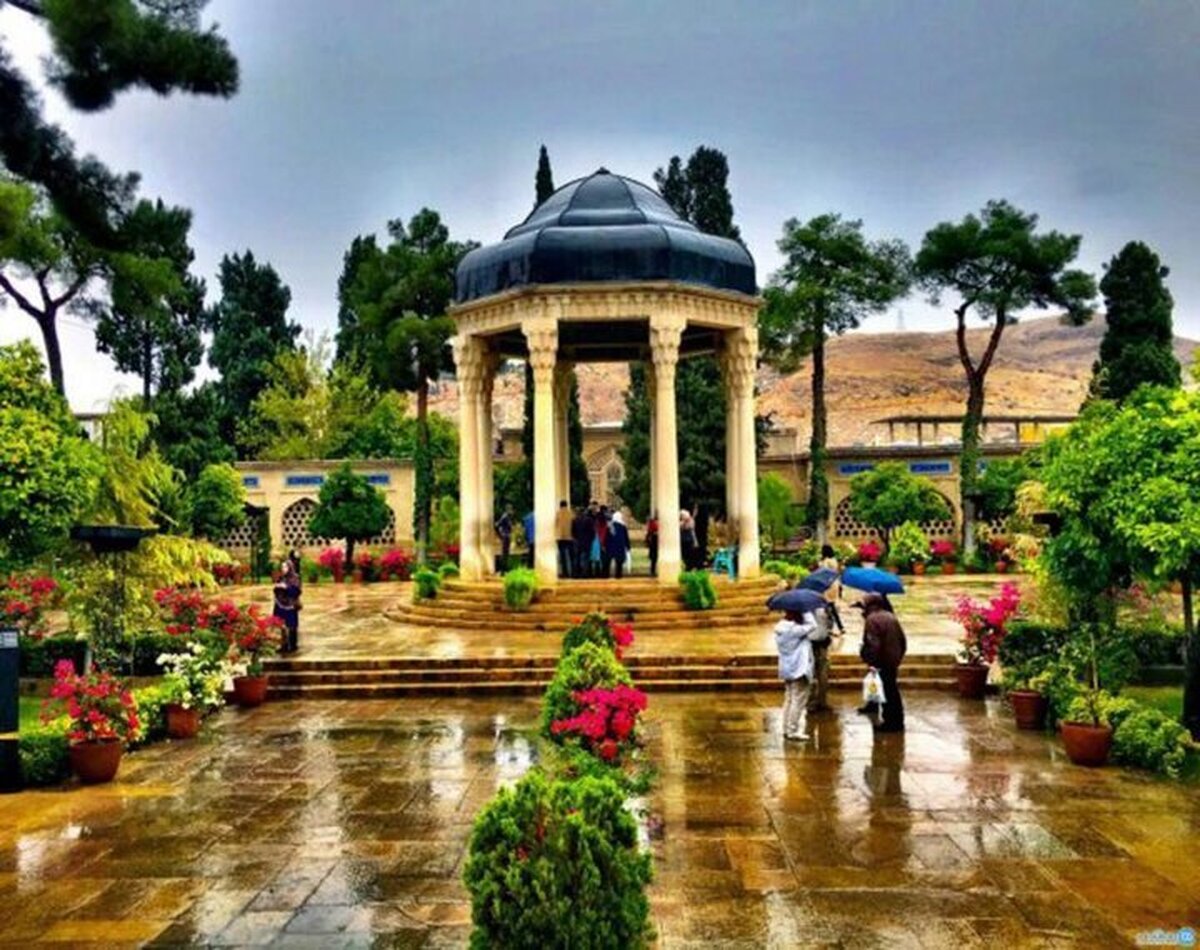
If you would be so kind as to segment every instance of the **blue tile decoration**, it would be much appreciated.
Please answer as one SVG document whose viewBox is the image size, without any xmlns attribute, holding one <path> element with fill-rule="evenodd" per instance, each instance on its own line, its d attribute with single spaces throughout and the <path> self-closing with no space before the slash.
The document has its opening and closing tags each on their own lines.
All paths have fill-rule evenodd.
<svg viewBox="0 0 1200 950">
<path fill-rule="evenodd" d="M 258 488 L 260 484 L 259 476 L 249 475 L 242 476 L 242 483 L 245 488 Z"/>
<path fill-rule="evenodd" d="M 366 475 L 366 478 L 369 484 L 378 486 L 382 485 L 383 486 L 390 485 L 390 475 L 385 473 L 375 473 Z"/>
<path fill-rule="evenodd" d="M 286 475 L 284 484 L 288 487 L 314 487 L 322 485 L 325 479 L 324 475 Z"/>
<path fill-rule="evenodd" d="M 871 470 L 875 467 L 873 463 L 861 462 L 855 462 L 851 463 L 843 463 L 838 466 L 838 471 L 839 475 L 850 476 Z"/>
<path fill-rule="evenodd" d="M 952 473 L 952 466 L 950 461 L 930 461 L 928 462 L 909 462 L 909 469 L 912 474 L 919 475 L 946 475 Z"/>
</svg>

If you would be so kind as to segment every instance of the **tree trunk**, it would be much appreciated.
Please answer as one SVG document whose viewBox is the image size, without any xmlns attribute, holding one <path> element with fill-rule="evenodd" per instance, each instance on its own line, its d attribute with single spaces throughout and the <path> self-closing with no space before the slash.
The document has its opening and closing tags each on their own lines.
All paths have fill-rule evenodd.
<svg viewBox="0 0 1200 950">
<path fill-rule="evenodd" d="M 46 352 L 49 376 L 53 386 L 59 393 L 65 397 L 65 388 L 61 348 L 58 336 L 58 331 L 56 319 L 56 309 L 50 309 L 37 318 Z"/>
<path fill-rule="evenodd" d="M 420 566 L 427 563 L 432 495 L 432 482 L 428 422 L 428 382 L 422 373 L 417 388 L 417 457 L 414 475 L 415 493 L 415 510 L 417 559 Z M 460 433 L 460 437 L 466 437 L 467 433 Z"/>
<path fill-rule="evenodd" d="M 960 460 L 960 500 L 962 516 L 962 544 L 964 554 L 970 555 L 975 548 L 974 537 L 975 503 L 974 494 L 977 481 L 980 456 L 980 429 L 984 408 L 984 375 L 976 371 L 969 374 L 968 379 L 969 394 L 962 427 L 962 446 Z"/>
<path fill-rule="evenodd" d="M 144 333 L 142 343 L 142 368 L 143 398 L 143 408 L 148 410 L 151 402 L 152 376 L 153 372 L 153 359 L 152 342 L 148 333 Z"/>
<path fill-rule="evenodd" d="M 355 543 L 355 539 L 348 536 L 345 540 L 345 569 L 348 574 L 352 575 L 354 568 L 354 563 L 353 559 Z"/>
<path fill-rule="evenodd" d="M 1186 574 L 1182 579 L 1182 596 L 1185 637 L 1185 652 L 1186 676 L 1183 703 L 1183 723 L 1189 730 L 1193 738 L 1200 741 L 1200 637 L 1197 633 L 1194 616 L 1192 578 Z"/>
<path fill-rule="evenodd" d="M 808 521 L 823 544 L 826 535 L 829 513 L 829 488 L 825 464 L 827 440 L 827 411 L 825 399 L 825 327 L 823 318 L 819 317 L 814 320 L 812 356 L 812 426 L 810 444 L 810 476 L 808 510 Z"/>
</svg>

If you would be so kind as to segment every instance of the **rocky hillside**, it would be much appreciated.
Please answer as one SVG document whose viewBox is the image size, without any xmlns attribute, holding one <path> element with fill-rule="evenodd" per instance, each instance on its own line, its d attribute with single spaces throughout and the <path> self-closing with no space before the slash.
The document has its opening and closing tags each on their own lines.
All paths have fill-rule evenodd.
<svg viewBox="0 0 1200 950">
<path fill-rule="evenodd" d="M 882 433 L 871 421 L 897 414 L 952 414 L 961 412 L 966 393 L 952 331 L 933 333 L 854 333 L 832 341 L 828 348 L 827 384 L 831 445 L 872 444 Z M 1076 412 L 1084 397 L 1104 327 L 1102 320 L 1081 328 L 1066 327 L 1052 317 L 1022 322 L 1007 328 L 988 381 L 988 412 L 998 414 Z M 776 426 L 796 429 L 798 446 L 806 445 L 809 436 L 811 371 L 807 367 L 785 377 L 765 367 L 759 372 L 760 412 L 772 413 Z M 629 372 L 624 364 L 594 364 L 579 368 L 583 416 L 586 424 L 621 421 Z M 516 364 L 498 378 L 496 390 L 496 420 L 503 426 L 517 426 L 521 421 L 524 381 L 523 368 Z M 454 384 L 444 383 L 432 401 L 438 411 L 453 413 L 458 409 Z M 1176 352 L 1184 367 L 1191 367 L 1196 341 L 1176 339 Z M 980 354 L 986 344 L 987 329 L 969 331 L 971 353 Z"/>
</svg>

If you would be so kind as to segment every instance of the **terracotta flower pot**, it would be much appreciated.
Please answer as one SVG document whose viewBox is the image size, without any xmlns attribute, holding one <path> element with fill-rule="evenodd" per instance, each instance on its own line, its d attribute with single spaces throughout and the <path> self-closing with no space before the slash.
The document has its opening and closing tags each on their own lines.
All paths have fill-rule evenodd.
<svg viewBox="0 0 1200 950">
<path fill-rule="evenodd" d="M 265 674 L 258 676 L 249 676 L 235 677 L 233 681 L 235 698 L 238 705 L 247 708 L 259 706 L 265 701 L 268 689 L 268 678 Z"/>
<path fill-rule="evenodd" d="M 1006 573 L 1008 569 L 1009 565 L 1007 561 L 999 560 L 994 563 L 994 571 L 1001 574 Z"/>
<path fill-rule="evenodd" d="M 1087 723 L 1063 722 L 1061 726 L 1061 733 L 1065 749 L 1069 759 L 1075 764 L 1090 767 L 1099 767 L 1106 763 L 1112 746 L 1113 730 L 1108 726 L 1097 726 Z"/>
<path fill-rule="evenodd" d="M 941 573 L 944 575 L 952 575 L 956 573 L 956 565 L 952 562 L 943 562 L 941 565 Z"/>
<path fill-rule="evenodd" d="M 1019 729 L 1032 730 L 1044 730 L 1048 708 L 1048 699 L 1037 691 L 1015 690 L 1009 693 L 1009 699 L 1014 713 L 1016 724 Z"/>
<path fill-rule="evenodd" d="M 956 664 L 956 676 L 959 696 L 966 699 L 982 699 L 985 693 L 988 677 L 989 667 L 985 665 L 969 664 Z"/>
<path fill-rule="evenodd" d="M 118 771 L 123 752 L 123 743 L 117 740 L 98 742 L 85 742 L 69 746 L 69 759 L 72 770 L 83 784 L 100 784 L 112 781 Z"/>
<path fill-rule="evenodd" d="M 197 736 L 201 723 L 201 718 L 199 710 L 194 708 L 185 708 L 181 705 L 173 703 L 165 706 L 167 732 L 170 737 L 176 739 L 189 739 Z"/>
<path fill-rule="evenodd" d="M 913 575 L 920 576 L 926 574 L 926 564 L 923 562 L 917 561 L 912 563 L 912 571 Z"/>
</svg>

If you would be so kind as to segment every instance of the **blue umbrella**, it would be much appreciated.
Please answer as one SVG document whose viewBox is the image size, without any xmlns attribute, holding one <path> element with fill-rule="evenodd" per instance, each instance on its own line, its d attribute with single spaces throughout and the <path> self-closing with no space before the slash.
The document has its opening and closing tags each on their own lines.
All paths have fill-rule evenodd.
<svg viewBox="0 0 1200 950">
<path fill-rule="evenodd" d="M 904 587 L 898 576 L 887 571 L 876 568 L 847 567 L 842 575 L 842 581 L 845 586 L 854 588 L 858 590 L 883 594 L 904 594 Z"/>
<path fill-rule="evenodd" d="M 829 589 L 838 579 L 840 573 L 830 568 L 819 568 L 802 579 L 798 586 L 801 588 L 823 593 Z"/>
<path fill-rule="evenodd" d="M 823 596 L 813 591 L 799 588 L 794 588 L 773 594 L 767 601 L 767 609 L 780 611 L 801 613 L 814 612 L 827 606 L 827 602 Z"/>
</svg>

